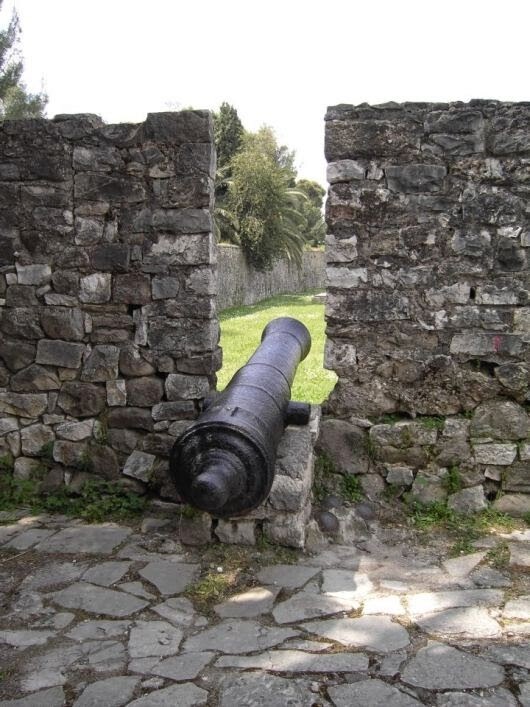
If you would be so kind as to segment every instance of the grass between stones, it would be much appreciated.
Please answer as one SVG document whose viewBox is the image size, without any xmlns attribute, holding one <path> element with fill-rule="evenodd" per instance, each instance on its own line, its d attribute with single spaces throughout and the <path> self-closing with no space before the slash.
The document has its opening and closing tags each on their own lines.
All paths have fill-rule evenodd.
<svg viewBox="0 0 530 707">
<path fill-rule="evenodd" d="M 262 535 L 256 547 L 249 547 L 234 545 L 212 544 L 205 549 L 202 554 L 202 562 L 203 570 L 198 581 L 188 587 L 184 595 L 192 601 L 198 611 L 207 615 L 213 614 L 213 606 L 238 593 L 256 586 L 257 581 L 255 575 L 261 566 L 276 564 L 292 564 L 298 560 L 300 554 L 295 551 L 272 545 Z"/>
<path fill-rule="evenodd" d="M 454 543 L 449 553 L 450 557 L 477 551 L 473 543 L 486 533 L 498 531 L 507 531 L 526 527 L 528 523 L 492 509 L 491 508 L 475 514 L 459 514 L 449 509 L 444 501 L 427 505 L 423 505 L 415 503 L 408 506 L 409 520 L 411 524 L 421 531 L 428 531 L 425 537 L 429 537 L 431 531 L 436 529 L 447 532 L 448 536 Z M 504 567 L 508 561 L 509 555 L 508 551 L 503 552 L 500 546 L 491 551 L 491 559 L 493 566 Z"/>
<path fill-rule="evenodd" d="M 9 522 L 9 513 L 22 507 L 27 508 L 33 513 L 57 513 L 82 518 L 88 522 L 100 522 L 111 520 L 123 521 L 140 515 L 145 508 L 146 500 L 122 487 L 118 482 L 112 482 L 96 479 L 86 481 L 78 492 L 73 492 L 64 486 L 43 495 L 38 479 L 25 480 L 13 478 L 9 473 L 0 475 L 0 510 L 6 513 L 4 522 Z"/>
<path fill-rule="evenodd" d="M 220 313 L 221 337 L 220 344 L 223 350 L 223 367 L 218 374 L 218 389 L 222 391 L 237 370 L 247 361 L 259 344 L 264 327 L 272 319 L 283 316 L 293 317 L 303 322 L 310 332 L 312 341 L 311 350 L 306 358 L 299 366 L 292 389 L 292 399 L 318 404 L 328 397 L 337 379 L 336 374 L 323 368 L 323 357 L 325 338 L 324 305 L 312 302 L 313 293 L 296 295 L 283 295 L 265 300 L 255 305 L 228 309 Z"/>
</svg>

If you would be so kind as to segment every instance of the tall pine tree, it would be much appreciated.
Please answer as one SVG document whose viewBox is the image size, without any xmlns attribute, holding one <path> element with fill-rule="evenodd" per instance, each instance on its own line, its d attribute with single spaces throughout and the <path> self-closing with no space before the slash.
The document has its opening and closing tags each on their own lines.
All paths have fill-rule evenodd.
<svg viewBox="0 0 530 707">
<path fill-rule="evenodd" d="M 21 30 L 18 15 L 14 9 L 8 25 L 5 29 L 0 29 L 0 119 L 10 119 L 42 117 L 47 103 L 47 96 L 43 94 L 30 94 L 22 81 L 23 62 L 19 49 L 19 43 Z M 0 0 L 0 10 L 4 1 Z"/>
</svg>

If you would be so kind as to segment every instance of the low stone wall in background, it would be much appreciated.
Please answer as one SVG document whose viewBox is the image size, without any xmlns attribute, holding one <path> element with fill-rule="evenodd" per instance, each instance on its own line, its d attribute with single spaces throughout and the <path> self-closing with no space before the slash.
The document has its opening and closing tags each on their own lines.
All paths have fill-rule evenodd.
<svg viewBox="0 0 530 707">
<path fill-rule="evenodd" d="M 217 305 L 219 311 L 234 306 L 254 304 L 266 298 L 281 294 L 304 292 L 325 287 L 325 255 L 323 251 L 307 251 L 303 253 L 302 265 L 300 269 L 286 260 L 277 261 L 270 271 L 260 272 L 249 266 L 240 248 L 236 246 L 221 244 L 218 249 L 218 290 Z"/>
<path fill-rule="evenodd" d="M 65 484 L 75 489 L 95 475 L 128 484 L 134 491 L 157 490 L 165 496 L 175 496 L 166 475 L 170 448 L 212 386 L 221 361 L 214 296 L 216 291 L 215 246 L 212 233 L 213 183 L 215 164 L 212 117 L 206 110 L 150 114 L 142 125 L 105 125 L 96 115 L 58 116 L 52 120 L 5 121 L 0 127 L 0 454 L 4 474 L 11 460 L 14 476 L 24 480 L 46 471 L 43 488 Z"/>
</svg>

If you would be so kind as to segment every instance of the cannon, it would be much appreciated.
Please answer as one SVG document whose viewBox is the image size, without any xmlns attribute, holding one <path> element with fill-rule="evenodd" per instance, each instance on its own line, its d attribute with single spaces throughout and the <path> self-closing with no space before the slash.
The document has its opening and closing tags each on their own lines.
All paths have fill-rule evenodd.
<svg viewBox="0 0 530 707">
<path fill-rule="evenodd" d="M 273 482 L 277 448 L 287 424 L 307 424 L 310 416 L 310 404 L 290 401 L 291 387 L 298 365 L 308 354 L 311 344 L 310 334 L 302 323 L 290 317 L 280 317 L 269 322 L 263 331 L 260 344 L 246 364 L 236 372 L 223 392 L 216 394 L 206 403 L 200 416 L 175 442 L 170 455 L 170 473 L 179 494 L 186 503 L 220 518 L 243 515 L 260 505 L 268 496 Z"/>
</svg>

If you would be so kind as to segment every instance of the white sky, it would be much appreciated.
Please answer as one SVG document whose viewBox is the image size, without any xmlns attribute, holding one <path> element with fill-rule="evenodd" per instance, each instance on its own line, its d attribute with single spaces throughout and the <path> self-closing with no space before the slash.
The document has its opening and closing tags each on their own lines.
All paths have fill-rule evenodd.
<svg viewBox="0 0 530 707">
<path fill-rule="evenodd" d="M 15 4 L 20 15 L 26 84 L 35 92 L 43 82 L 49 97 L 48 114 L 88 112 L 100 114 L 107 122 L 142 121 L 148 112 L 188 107 L 216 109 L 224 99 L 235 106 L 246 128 L 254 131 L 264 123 L 273 126 L 280 141 L 296 151 L 300 176 L 325 182 L 325 164 L 323 154 L 324 116 L 327 106 L 343 103 L 494 98 L 505 100 L 530 100 L 530 2 L 523 0 L 329 0 L 38 0 L 4 0 L 3 20 Z"/>
</svg>

